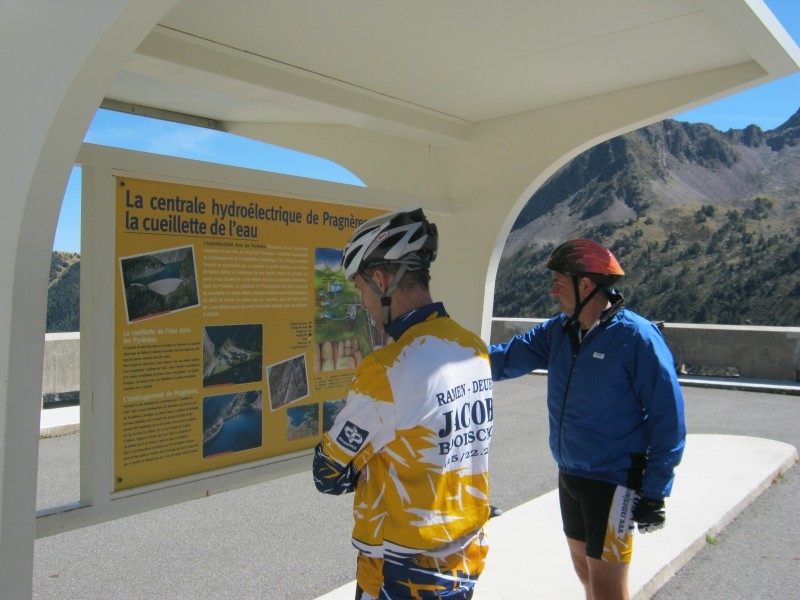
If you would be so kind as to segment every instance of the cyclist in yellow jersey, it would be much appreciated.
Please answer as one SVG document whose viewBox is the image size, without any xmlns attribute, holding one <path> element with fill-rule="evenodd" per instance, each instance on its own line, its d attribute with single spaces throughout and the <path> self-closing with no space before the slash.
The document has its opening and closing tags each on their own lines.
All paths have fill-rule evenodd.
<svg viewBox="0 0 800 600">
<path fill-rule="evenodd" d="M 420 208 L 377 217 L 358 228 L 345 246 L 343 265 L 346 277 L 362 292 L 362 305 L 395 341 L 367 356 L 356 371 L 345 406 L 315 452 L 313 475 L 319 492 L 338 494 L 354 491 L 353 545 L 358 549 L 356 600 L 447 599 L 470 600 L 488 550 L 484 526 L 489 517 L 488 461 L 493 425 L 492 381 L 486 345 L 479 337 L 450 319 L 441 303 L 434 303 L 429 292 L 429 267 L 437 254 L 438 240 L 436 226 L 428 221 Z"/>
</svg>

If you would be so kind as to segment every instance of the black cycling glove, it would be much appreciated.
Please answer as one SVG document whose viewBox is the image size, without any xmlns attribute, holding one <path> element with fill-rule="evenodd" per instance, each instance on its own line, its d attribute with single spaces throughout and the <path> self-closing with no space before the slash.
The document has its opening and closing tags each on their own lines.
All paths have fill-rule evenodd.
<svg viewBox="0 0 800 600">
<path fill-rule="evenodd" d="M 656 531 L 664 527 L 666 519 L 664 501 L 663 499 L 655 499 L 644 497 L 640 497 L 633 511 L 633 519 L 638 525 L 638 529 L 640 533 L 647 533 Z"/>
</svg>

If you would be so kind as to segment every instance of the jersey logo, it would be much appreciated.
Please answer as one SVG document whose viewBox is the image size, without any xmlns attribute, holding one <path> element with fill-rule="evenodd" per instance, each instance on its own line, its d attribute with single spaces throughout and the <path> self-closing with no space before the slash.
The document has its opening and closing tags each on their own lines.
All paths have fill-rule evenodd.
<svg viewBox="0 0 800 600">
<path fill-rule="evenodd" d="M 360 428 L 351 422 L 347 421 L 338 436 L 336 441 L 343 447 L 353 452 L 357 452 L 361 447 L 368 436 L 369 432 Z"/>
<path fill-rule="evenodd" d="M 605 356 L 603 353 L 595 352 L 593 354 L 593 358 L 601 360 L 605 358 Z"/>
</svg>

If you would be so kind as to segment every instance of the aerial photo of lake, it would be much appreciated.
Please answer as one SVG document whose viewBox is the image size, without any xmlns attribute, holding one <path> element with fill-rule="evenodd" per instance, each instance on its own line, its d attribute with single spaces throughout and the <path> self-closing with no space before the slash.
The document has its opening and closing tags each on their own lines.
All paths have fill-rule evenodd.
<svg viewBox="0 0 800 600">
<path fill-rule="evenodd" d="M 287 410 L 287 441 L 292 441 L 315 436 L 319 434 L 319 404 L 308 405 L 289 408 Z"/>
<path fill-rule="evenodd" d="M 257 448 L 262 445 L 262 395 L 260 390 L 207 397 L 203 399 L 203 456 L 207 457 Z"/>
</svg>

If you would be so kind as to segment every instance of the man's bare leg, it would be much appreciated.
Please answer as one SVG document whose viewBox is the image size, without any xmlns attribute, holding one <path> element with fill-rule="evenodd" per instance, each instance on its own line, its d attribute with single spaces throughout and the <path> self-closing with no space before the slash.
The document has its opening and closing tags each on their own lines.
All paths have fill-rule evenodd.
<svg viewBox="0 0 800 600">
<path fill-rule="evenodd" d="M 628 600 L 627 577 L 629 564 L 623 563 L 612 563 L 592 558 L 586 556 L 586 546 L 584 542 L 567 538 L 569 548 L 574 568 L 579 579 L 584 586 L 586 594 L 586 600 Z"/>
<path fill-rule="evenodd" d="M 586 546 L 585 542 L 567 538 L 567 542 L 575 571 L 580 581 L 583 585 L 586 593 L 586 600 L 592 600 L 591 587 L 589 571 L 588 559 L 586 555 Z"/>
</svg>

